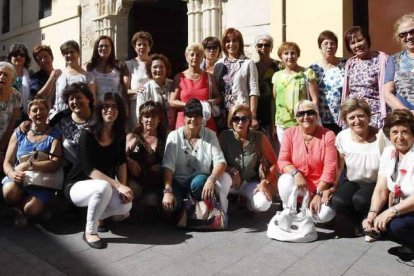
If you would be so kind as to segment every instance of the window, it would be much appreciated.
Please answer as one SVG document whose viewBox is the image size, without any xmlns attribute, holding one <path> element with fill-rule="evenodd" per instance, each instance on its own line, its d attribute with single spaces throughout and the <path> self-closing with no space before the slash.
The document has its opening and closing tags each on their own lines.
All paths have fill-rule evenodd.
<svg viewBox="0 0 414 276">
<path fill-rule="evenodd" d="M 6 33 L 10 31 L 10 0 L 4 0 L 3 2 L 3 6 L 2 8 L 3 12 L 2 25 L 2 33 Z"/>
<path fill-rule="evenodd" d="M 51 16 L 52 10 L 52 0 L 39 0 L 39 19 L 42 19 L 46 17 Z"/>
</svg>

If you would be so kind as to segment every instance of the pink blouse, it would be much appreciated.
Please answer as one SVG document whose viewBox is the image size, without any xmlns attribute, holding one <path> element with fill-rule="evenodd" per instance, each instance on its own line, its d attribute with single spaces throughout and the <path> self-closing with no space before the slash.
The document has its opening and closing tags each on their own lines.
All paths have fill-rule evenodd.
<svg viewBox="0 0 414 276">
<path fill-rule="evenodd" d="M 314 192 L 320 180 L 328 183 L 334 183 L 336 178 L 337 156 L 337 152 L 335 146 L 335 134 L 331 131 L 323 127 L 319 127 L 314 138 L 310 142 L 307 149 L 303 138 L 302 131 L 300 126 L 287 128 L 283 137 L 278 162 L 279 171 L 283 171 L 283 168 L 289 165 L 293 165 L 297 169 L 305 176 L 310 192 Z"/>
</svg>

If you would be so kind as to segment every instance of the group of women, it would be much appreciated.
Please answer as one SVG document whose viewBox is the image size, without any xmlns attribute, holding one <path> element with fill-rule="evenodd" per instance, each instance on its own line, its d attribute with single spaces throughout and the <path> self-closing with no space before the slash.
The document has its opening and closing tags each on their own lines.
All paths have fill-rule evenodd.
<svg viewBox="0 0 414 276">
<path fill-rule="evenodd" d="M 268 211 L 277 189 L 284 206 L 295 187 L 311 195 L 309 207 L 316 223 L 331 221 L 337 212 L 350 212 L 357 236 L 365 233 L 367 242 L 373 240 L 386 230 L 403 245 L 413 248 L 414 242 L 408 234 L 414 227 L 414 207 L 410 160 L 414 139 L 412 83 L 414 63 L 414 14 L 406 14 L 396 22 L 395 33 L 404 50 L 390 57 L 381 52 L 371 50 L 369 33 L 356 25 L 345 33 L 345 46 L 354 56 L 348 60 L 336 57 L 338 38 L 330 31 L 323 31 L 317 39 L 322 58 L 306 68 L 299 65 L 300 49 L 295 42 L 283 42 L 277 50 L 281 62 L 270 58 L 274 40 L 268 35 L 260 35 L 254 41 L 259 58 L 257 63 L 245 56 L 242 33 L 233 28 L 226 29 L 221 40 L 210 36 L 201 43 L 189 44 L 184 53 L 189 67 L 170 80 L 171 64 L 163 54 L 150 54 L 153 41 L 149 32 L 137 32 L 132 39 L 132 45 L 138 56 L 124 63 L 115 58 L 113 40 L 105 35 L 96 40 L 92 58 L 84 71 L 79 64 L 79 45 L 74 41 L 65 42 L 60 48 L 68 66 L 63 71 L 53 68 L 53 54 L 48 46 L 35 46 L 33 56 L 41 69 L 30 77 L 27 70 L 31 60 L 24 45 L 16 44 L 10 49 L 9 62 L 0 63 L 0 80 L 1 130 L 0 150 L 5 177 L 2 182 L 5 201 L 17 207 L 16 225 L 25 225 L 25 216 L 39 214 L 54 194 L 51 190 L 23 185 L 29 170 L 52 174 L 62 165 L 65 171 L 64 194 L 75 206 L 88 206 L 84 239 L 92 248 L 102 248 L 106 245 L 97 232 L 107 230 L 103 220 L 109 217 L 119 220 L 127 218 L 132 207 L 141 204 L 159 206 L 170 213 L 179 210 L 185 197 L 190 194 L 199 200 L 217 197 L 226 213 L 229 193 L 236 193 L 245 199 L 247 208 L 254 212 Z M 43 161 L 19 158 L 34 151 L 44 151 L 50 157 Z M 21 105 L 31 121 L 12 131 L 19 119 Z"/>
</svg>

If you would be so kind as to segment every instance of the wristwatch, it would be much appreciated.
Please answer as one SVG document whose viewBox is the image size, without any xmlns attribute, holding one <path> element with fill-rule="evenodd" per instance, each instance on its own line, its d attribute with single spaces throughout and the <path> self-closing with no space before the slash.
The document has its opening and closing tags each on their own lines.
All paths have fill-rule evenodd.
<svg viewBox="0 0 414 276">
<path fill-rule="evenodd" d="M 396 217 L 400 215 L 400 211 L 394 206 L 391 207 L 391 212 L 392 212 L 395 217 L 396 215 Z"/>
<path fill-rule="evenodd" d="M 300 171 L 297 169 L 293 169 L 295 170 L 291 171 L 290 175 L 293 177 Z"/>
</svg>

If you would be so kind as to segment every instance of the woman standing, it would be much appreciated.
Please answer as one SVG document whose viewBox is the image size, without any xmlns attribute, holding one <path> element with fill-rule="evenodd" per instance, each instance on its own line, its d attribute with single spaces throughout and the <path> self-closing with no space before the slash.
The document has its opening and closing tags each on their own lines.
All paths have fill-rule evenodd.
<svg viewBox="0 0 414 276">
<path fill-rule="evenodd" d="M 128 99 L 126 89 L 129 83 L 129 75 L 128 70 L 124 63 L 123 63 L 115 59 L 115 50 L 113 40 L 108 36 L 103 35 L 98 38 L 95 43 L 92 57 L 86 68 L 88 72 L 92 72 L 95 78 L 96 88 L 96 99 L 101 101 L 106 92 L 118 93 L 127 105 Z"/>
<path fill-rule="evenodd" d="M 16 74 L 16 78 L 15 82 L 13 86 L 20 92 L 22 96 L 23 112 L 24 116 L 27 116 L 27 106 L 29 101 L 31 97 L 30 88 L 30 80 L 29 69 L 31 60 L 28 54 L 28 50 L 24 44 L 12 44 L 10 47 L 7 60 L 15 66 Z"/>
<path fill-rule="evenodd" d="M 290 196 L 295 186 L 303 192 L 308 191 L 311 196 L 311 201 L 309 207 L 316 222 L 327 222 L 333 219 L 336 213 L 330 206 L 330 201 L 334 192 L 336 187 L 335 183 L 337 160 L 337 152 L 335 146 L 335 136 L 333 132 L 323 127 L 318 124 L 318 110 L 317 105 L 308 100 L 304 100 L 297 103 L 295 107 L 295 115 L 299 126 L 288 128 L 282 142 L 278 163 L 279 169 L 283 174 L 279 177 L 278 184 L 279 193 L 285 207 Z"/>
<path fill-rule="evenodd" d="M 202 42 L 205 54 L 201 67 L 202 69 L 211 74 L 214 74 L 214 66 L 215 64 L 218 60 L 220 56 L 222 49 L 220 41 L 217 37 L 209 37 L 205 38 Z"/>
<path fill-rule="evenodd" d="M 146 64 L 149 60 L 149 53 L 153 45 L 153 40 L 151 34 L 147 32 L 141 31 L 134 34 L 131 41 L 131 44 L 135 51 L 137 55 L 136 57 L 125 62 L 127 67 L 130 74 L 130 84 L 128 88 L 128 92 L 130 108 L 130 117 L 128 123 L 130 128 L 136 127 L 137 119 L 138 113 L 135 117 L 137 106 L 136 108 L 137 98 L 144 88 L 145 83 L 147 83 L 150 79 L 149 75 L 146 69 Z"/>
<path fill-rule="evenodd" d="M 175 129 L 175 125 L 176 113 L 174 108 L 170 108 L 168 100 L 170 95 L 173 90 L 173 81 L 167 78 L 171 71 L 171 65 L 167 57 L 161 54 L 155 54 L 150 56 L 150 58 L 146 66 L 148 76 L 150 80 L 143 86 L 143 91 L 137 95 L 136 113 L 136 117 L 140 117 L 140 107 L 146 102 L 150 100 L 161 104 L 162 108 L 163 120 L 162 118 L 163 123 L 167 129 L 171 130 Z"/>
<path fill-rule="evenodd" d="M 275 144 L 274 137 L 275 132 L 274 129 L 274 125 L 275 103 L 273 95 L 273 89 L 272 78 L 275 72 L 280 71 L 280 62 L 271 58 L 270 54 L 273 48 L 273 38 L 267 34 L 256 36 L 255 43 L 255 48 L 259 56 L 259 61 L 255 63 L 258 71 L 258 80 L 260 93 L 260 97 L 258 103 L 258 108 L 257 115 L 259 124 L 261 128 L 268 136 L 272 144 Z"/>
<path fill-rule="evenodd" d="M 52 173 L 56 171 L 60 168 L 61 153 L 61 135 L 57 129 L 49 127 L 46 122 L 49 110 L 47 99 L 34 97 L 36 98 L 28 103 L 28 114 L 31 121 L 30 130 L 26 133 L 17 129 L 11 137 L 7 150 L 3 167 L 6 177 L 2 180 L 3 188 L 3 195 L 6 202 L 16 207 L 17 215 L 15 219 L 15 226 L 22 227 L 27 224 L 26 216 L 36 216 L 40 214 L 49 200 L 53 197 L 55 191 L 50 189 L 23 185 L 27 171 L 38 171 L 44 173 Z M 34 151 L 40 151 L 48 155 L 49 159 L 41 161 L 29 159 L 23 161 L 23 156 L 31 153 Z M 63 178 L 58 181 L 63 182 Z"/>
<path fill-rule="evenodd" d="M 321 52 L 322 58 L 309 67 L 315 72 L 319 91 L 319 108 L 321 119 L 323 126 L 331 130 L 336 134 L 340 132 L 342 128 L 337 124 L 338 122 L 339 111 L 343 86 L 346 60 L 343 58 L 336 57 L 336 55 L 338 44 L 338 37 L 332 32 L 327 30 L 320 33 L 318 40 L 318 46 Z"/>
<path fill-rule="evenodd" d="M 247 58 L 244 53 L 244 43 L 242 35 L 239 31 L 233 28 L 228 28 L 223 32 L 222 41 L 223 51 L 225 56 L 217 61 L 214 69 L 214 73 L 220 92 L 223 98 L 224 107 L 228 113 L 232 107 L 238 104 L 248 104 L 252 113 L 252 128 L 258 128 L 257 113 L 258 99 L 260 95 L 258 84 L 258 76 L 257 69 L 253 60 Z"/>
<path fill-rule="evenodd" d="M 414 110 L 414 13 L 410 13 L 404 15 L 397 20 L 395 24 L 394 36 L 401 45 L 403 49 L 401 52 L 395 54 L 389 58 L 386 67 L 384 92 L 387 103 L 392 109 L 403 108 Z"/>
<path fill-rule="evenodd" d="M 348 52 L 355 54 L 347 62 L 345 68 L 345 76 L 341 104 L 349 97 L 364 99 L 371 107 L 372 117 L 371 115 L 371 125 L 381 129 L 383 123 L 383 119 L 386 114 L 386 107 L 384 95 L 385 66 L 387 59 L 387 55 L 382 52 L 372 51 L 370 48 L 371 44 L 370 37 L 367 31 L 358 26 L 354 26 L 345 33 L 345 44 Z"/>
<path fill-rule="evenodd" d="M 294 108 L 299 101 L 309 98 L 317 107 L 319 99 L 315 73 L 312 69 L 306 69 L 298 65 L 297 61 L 300 56 L 300 48 L 295 42 L 285 42 L 278 48 L 278 55 L 282 61 L 284 69 L 275 73 L 272 78 L 273 87 L 276 109 L 275 120 L 277 135 L 280 144 L 282 144 L 282 140 L 285 129 L 297 125 L 297 121 L 295 117 Z"/>
<path fill-rule="evenodd" d="M 392 146 L 386 147 L 381 157 L 378 178 L 376 184 L 367 218 L 363 222 L 363 228 L 367 234 L 375 234 L 381 232 L 386 232 L 396 241 L 403 245 L 397 249 L 399 255 L 404 254 L 409 254 L 412 260 L 414 256 L 414 187 L 413 183 L 414 153 L 414 117 L 411 112 L 405 109 L 395 109 L 385 118 L 384 125 L 384 133 L 390 139 Z"/>
<path fill-rule="evenodd" d="M 189 99 L 194 98 L 206 103 L 210 103 L 210 106 L 216 105 L 220 105 L 221 101 L 221 97 L 216 89 L 216 85 L 211 75 L 200 68 L 200 64 L 204 55 L 204 50 L 202 44 L 190 44 L 185 51 L 185 55 L 188 65 L 188 69 L 179 74 L 175 77 L 174 90 L 170 97 L 170 105 L 178 111 L 176 125 L 176 129 L 184 125 L 184 106 Z M 214 131 L 218 130 L 217 129 L 214 119 L 212 117 L 207 121 L 206 126 Z"/>
<path fill-rule="evenodd" d="M 339 179 L 343 171 L 346 171 L 344 182 L 339 182 L 335 193 L 332 200 L 332 206 L 336 211 L 346 213 L 350 215 L 353 223 L 356 236 L 362 236 L 363 234 L 361 223 L 363 218 L 367 216 L 378 173 L 381 154 L 385 146 L 385 141 L 382 131 L 374 127 L 369 125 L 371 113 L 370 106 L 363 99 L 349 98 L 341 107 L 340 112 L 342 120 L 348 128 L 341 131 L 336 138 L 336 146 L 339 153 L 339 157 L 337 179 Z"/>
<path fill-rule="evenodd" d="M 126 115 L 125 106 L 119 94 L 109 92 L 104 94 L 103 99 L 97 106 L 95 110 L 96 122 L 89 130 L 82 130 L 79 144 L 79 148 L 77 162 L 72 169 L 66 179 L 65 192 L 66 197 L 78 207 L 88 207 L 85 231 L 83 238 L 88 245 L 93 248 L 98 249 L 104 248 L 105 244 L 98 235 L 98 221 L 112 216 L 119 215 L 125 218 L 129 216 L 129 212 L 133 198 L 133 192 L 127 185 L 127 171 L 125 151 L 126 146 L 125 139 L 125 131 Z"/>
<path fill-rule="evenodd" d="M 223 151 L 228 166 L 226 170 L 232 177 L 232 188 L 247 199 L 247 207 L 250 211 L 259 212 L 267 211 L 270 207 L 272 202 L 272 183 L 276 183 L 277 164 L 277 158 L 269 139 L 259 131 L 251 130 L 250 126 L 252 118 L 250 109 L 248 105 L 237 105 L 229 112 L 228 125 L 229 129 L 222 132 L 220 136 L 220 145 Z M 260 176 L 258 168 L 262 162 L 270 165 L 265 175 Z"/>
</svg>

